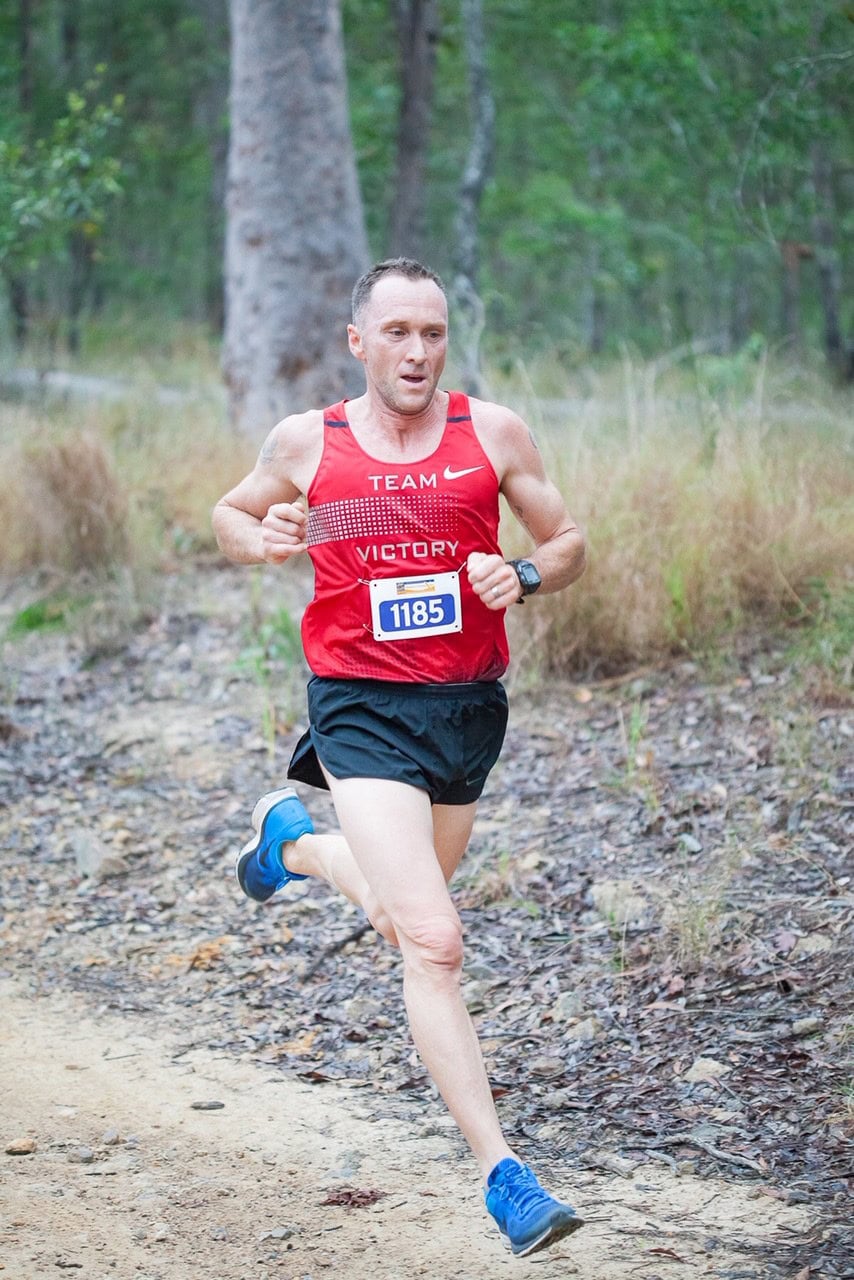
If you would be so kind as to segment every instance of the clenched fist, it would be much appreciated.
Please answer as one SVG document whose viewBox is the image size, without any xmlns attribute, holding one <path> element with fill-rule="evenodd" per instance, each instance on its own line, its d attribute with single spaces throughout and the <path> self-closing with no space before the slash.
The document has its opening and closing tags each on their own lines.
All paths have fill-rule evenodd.
<svg viewBox="0 0 854 1280">
<path fill-rule="evenodd" d="M 500 555 L 471 552 L 467 559 L 467 570 L 469 581 L 475 593 L 490 610 L 504 609 L 518 600 L 520 593 L 519 581 L 515 571 Z"/>
<path fill-rule="evenodd" d="M 261 523 L 263 554 L 266 562 L 280 565 L 294 555 L 307 550 L 307 516 L 303 498 L 293 503 L 278 503 L 271 505 Z"/>
</svg>

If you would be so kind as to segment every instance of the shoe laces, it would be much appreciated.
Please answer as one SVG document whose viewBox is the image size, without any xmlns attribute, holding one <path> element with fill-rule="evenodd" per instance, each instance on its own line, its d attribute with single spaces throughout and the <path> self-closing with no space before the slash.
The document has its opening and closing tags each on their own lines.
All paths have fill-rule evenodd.
<svg viewBox="0 0 854 1280">
<path fill-rule="evenodd" d="M 540 1185 L 532 1171 L 525 1165 L 518 1165 L 516 1169 L 501 1172 L 501 1189 L 512 1207 L 517 1213 L 521 1214 L 551 1198 Z"/>
</svg>

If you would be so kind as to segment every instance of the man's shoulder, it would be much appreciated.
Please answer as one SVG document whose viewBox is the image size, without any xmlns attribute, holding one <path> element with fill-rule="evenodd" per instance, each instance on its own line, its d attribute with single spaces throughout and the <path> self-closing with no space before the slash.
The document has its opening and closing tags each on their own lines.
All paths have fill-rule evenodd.
<svg viewBox="0 0 854 1280">
<path fill-rule="evenodd" d="M 283 434 L 296 433 L 314 428 L 321 428 L 324 420 L 324 410 L 316 408 L 288 415 L 277 423 L 275 429 Z"/>
<path fill-rule="evenodd" d="M 538 465 L 538 451 L 530 427 L 516 411 L 503 404 L 469 397 L 472 424 L 483 447 L 490 459 L 502 485 L 509 474 Z"/>
<path fill-rule="evenodd" d="M 500 403 L 488 401 L 469 396 L 470 411 L 473 424 L 477 431 L 493 440 L 511 444 L 517 439 L 528 438 L 529 428 L 520 415 L 508 406 Z"/>
<path fill-rule="evenodd" d="M 280 446 L 287 448 L 291 451 L 301 452 L 304 448 L 309 447 L 323 434 L 324 411 L 319 409 L 311 409 L 303 412 L 288 415 L 277 423 L 272 432 Z"/>
<path fill-rule="evenodd" d="M 481 422 L 499 427 L 512 427 L 519 424 L 524 425 L 523 420 L 519 414 L 508 406 L 501 403 L 484 400 L 473 396 L 468 396 L 473 421 Z"/>
</svg>

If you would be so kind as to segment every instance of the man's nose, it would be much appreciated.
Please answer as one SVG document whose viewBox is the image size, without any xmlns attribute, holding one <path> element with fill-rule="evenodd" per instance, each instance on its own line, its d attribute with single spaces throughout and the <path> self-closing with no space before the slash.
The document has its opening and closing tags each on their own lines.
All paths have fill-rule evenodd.
<svg viewBox="0 0 854 1280">
<path fill-rule="evenodd" d="M 411 360 L 418 362 L 422 362 L 426 357 L 426 351 L 423 340 L 419 334 L 413 334 L 410 339 L 408 350 L 408 355 Z"/>
</svg>

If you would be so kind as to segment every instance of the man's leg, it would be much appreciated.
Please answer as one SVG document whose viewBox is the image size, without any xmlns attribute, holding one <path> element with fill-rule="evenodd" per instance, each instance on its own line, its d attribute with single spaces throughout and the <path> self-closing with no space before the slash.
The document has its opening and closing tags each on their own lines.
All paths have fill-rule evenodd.
<svg viewBox="0 0 854 1280">
<path fill-rule="evenodd" d="M 451 900 L 433 838 L 437 835 L 449 864 L 460 857 L 471 828 L 474 806 L 465 806 L 466 813 L 455 815 L 440 811 L 435 818 L 427 794 L 409 785 L 393 781 L 355 778 L 340 780 L 328 779 L 343 835 L 367 885 L 393 924 L 404 962 L 404 996 L 413 1038 L 424 1063 L 486 1176 L 504 1157 L 516 1158 L 501 1132 L 478 1041 L 461 995 L 462 933 L 459 918 Z"/>
<path fill-rule="evenodd" d="M 321 878 L 366 912 L 373 925 L 384 938 L 395 946 L 398 942 L 393 924 L 363 875 L 344 836 L 340 832 L 306 834 L 283 848 L 283 859 L 289 869 L 297 873 Z M 461 806 L 437 805 L 432 808 L 434 845 L 446 883 L 450 883 L 466 849 L 470 837 L 476 810 L 476 803 Z"/>
<path fill-rule="evenodd" d="M 477 1038 L 461 997 L 462 938 L 459 920 L 446 886 L 466 849 L 477 806 L 431 806 L 426 793 L 400 782 L 358 779 L 336 780 L 326 773 L 344 834 L 314 835 L 304 810 L 293 812 L 293 795 L 280 803 L 292 811 L 283 815 L 279 831 L 302 827 L 305 833 L 282 844 L 285 865 L 291 873 L 321 876 L 365 908 L 376 927 L 403 951 L 404 993 L 413 1038 L 425 1064 L 480 1165 L 485 1178 L 486 1207 L 515 1255 L 526 1255 L 548 1246 L 583 1224 L 571 1206 L 553 1198 L 509 1148 L 500 1129 Z M 263 837 L 265 817 L 256 828 Z"/>
<path fill-rule="evenodd" d="M 358 866 L 344 836 L 337 832 L 305 834 L 293 843 L 286 843 L 282 848 L 282 859 L 289 870 L 297 874 L 321 878 L 355 904 L 364 910 L 374 928 L 391 944 L 397 946 L 398 940 L 393 924 L 375 896 Z"/>
</svg>

